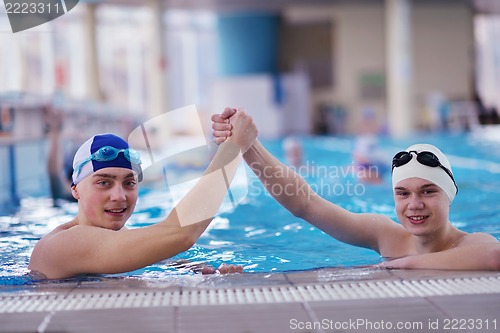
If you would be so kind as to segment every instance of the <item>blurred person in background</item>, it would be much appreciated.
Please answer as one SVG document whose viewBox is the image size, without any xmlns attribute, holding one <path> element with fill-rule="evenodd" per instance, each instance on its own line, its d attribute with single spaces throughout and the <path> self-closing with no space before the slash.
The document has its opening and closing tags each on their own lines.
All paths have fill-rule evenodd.
<svg viewBox="0 0 500 333">
<path fill-rule="evenodd" d="M 49 142 L 47 163 L 47 167 L 51 196 L 54 202 L 54 206 L 58 206 L 59 199 L 76 202 L 76 200 L 72 195 L 71 191 L 72 175 L 73 171 L 72 160 L 75 152 L 78 147 L 72 147 L 70 151 L 65 151 L 62 142 L 62 138 L 64 115 L 62 111 L 56 110 L 50 103 L 43 108 L 45 124 L 45 130 L 47 134 Z"/>
<path fill-rule="evenodd" d="M 300 142 L 297 138 L 292 136 L 288 136 L 283 140 L 282 144 L 283 150 L 285 154 L 285 157 L 287 164 L 295 168 L 298 168 L 303 165 L 303 150 L 302 146 Z"/>
<path fill-rule="evenodd" d="M 386 162 L 388 160 L 388 156 L 380 149 L 378 135 L 380 131 L 376 121 L 376 116 L 374 111 L 370 108 L 365 108 L 362 113 L 362 118 L 360 126 L 360 131 L 355 140 L 353 153 L 354 171 L 359 181 L 363 183 L 378 184 L 383 181 L 383 177 L 388 169 L 388 166 Z"/>
</svg>

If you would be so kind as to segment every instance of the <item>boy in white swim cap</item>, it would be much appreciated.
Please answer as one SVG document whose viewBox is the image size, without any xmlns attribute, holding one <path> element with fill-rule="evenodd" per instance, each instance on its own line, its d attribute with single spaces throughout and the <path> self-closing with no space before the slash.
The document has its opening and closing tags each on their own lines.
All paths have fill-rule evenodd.
<svg viewBox="0 0 500 333">
<path fill-rule="evenodd" d="M 72 194 L 78 201 L 78 213 L 74 219 L 59 226 L 39 241 L 33 250 L 28 268 L 33 272 L 37 272 L 49 279 L 57 279 L 73 277 L 82 274 L 112 274 L 136 270 L 176 255 L 189 249 L 203 233 L 215 215 L 227 192 L 227 183 L 234 178 L 240 157 L 239 153 L 246 152 L 257 135 L 257 131 L 251 117 L 243 113 L 234 121 L 235 134 L 232 140 L 219 148 L 205 173 L 163 221 L 142 228 L 128 229 L 124 226 L 134 209 L 138 195 L 138 184 L 142 177 L 141 160 L 138 152 L 129 147 L 127 142 L 113 134 L 102 134 L 94 136 L 85 142 L 76 153 L 73 161 Z M 243 267 L 239 266 L 222 264 L 219 268 L 220 273 L 242 272 Z M 224 168 L 226 177 L 213 177 L 211 174 L 218 173 Z M 214 273 L 214 269 L 207 266 L 202 268 L 202 273 Z"/>
<path fill-rule="evenodd" d="M 451 203 L 459 191 L 453 175 L 449 161 L 441 151 L 433 145 L 425 144 L 416 144 L 396 154 L 392 161 L 392 182 L 397 216 L 400 223 L 414 236 L 419 236 L 419 242 L 415 242 L 415 252 L 427 252 L 431 250 L 441 250 L 451 248 L 459 243 L 467 234 L 454 227 L 449 221 L 449 211 Z"/>
<path fill-rule="evenodd" d="M 392 163 L 392 178 L 394 197 L 397 215 L 400 223 L 396 223 L 386 216 L 379 214 L 353 213 L 323 198 L 314 192 L 305 180 L 291 170 L 284 171 L 287 167 L 270 154 L 256 138 L 250 149 L 243 157 L 274 198 L 294 215 L 301 218 L 342 242 L 371 249 L 379 253 L 383 258 L 399 258 L 380 264 L 381 267 L 392 268 L 448 269 L 467 270 L 500 270 L 500 244 L 497 239 L 487 233 L 476 233 L 470 234 L 457 229 L 449 221 L 450 206 L 458 191 L 449 161 L 441 151 L 432 145 L 420 144 L 412 146 L 394 156 Z M 235 109 L 227 108 L 223 113 L 212 116 L 215 143 L 223 143 L 232 133 L 232 117 L 237 113 Z M 278 187 L 287 191 L 275 191 Z"/>
<path fill-rule="evenodd" d="M 451 170 L 451 166 L 447 158 L 439 149 L 432 145 L 428 144 L 417 144 L 408 148 L 404 151 L 398 153 L 394 156 L 392 164 L 392 184 L 394 189 L 397 183 L 403 180 L 414 177 L 425 179 L 439 186 L 445 192 L 451 203 L 458 192 L 458 188 L 455 181 Z"/>
</svg>

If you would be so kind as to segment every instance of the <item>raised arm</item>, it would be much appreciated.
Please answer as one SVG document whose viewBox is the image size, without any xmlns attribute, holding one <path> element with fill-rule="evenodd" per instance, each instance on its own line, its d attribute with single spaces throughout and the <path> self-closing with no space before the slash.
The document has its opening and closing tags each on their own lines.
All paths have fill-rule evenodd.
<svg viewBox="0 0 500 333">
<path fill-rule="evenodd" d="M 303 178 L 290 168 L 279 161 L 266 150 L 257 139 L 254 144 L 244 156 L 246 162 L 259 178 L 270 194 L 282 205 L 294 215 L 303 219 L 333 237 L 343 242 L 372 249 L 379 251 L 379 240 L 389 229 L 400 228 L 388 218 L 382 215 L 374 214 L 361 214 L 353 213 L 323 198 L 313 190 Z"/>
<path fill-rule="evenodd" d="M 324 199 L 314 191 L 302 177 L 274 157 L 259 141 L 255 140 L 251 148 L 243 155 L 246 162 L 258 177 L 271 195 L 282 205 L 294 215 L 303 219 L 335 238 L 343 242 L 380 251 L 380 244 L 384 242 L 389 229 L 398 232 L 403 232 L 402 227 L 393 222 L 386 216 L 375 214 L 358 214 L 350 212 Z M 231 123 L 226 120 L 236 113 L 234 109 L 226 109 L 223 114 L 212 116 L 214 132 L 214 142 L 218 143 L 223 142 L 226 137 L 231 138 Z"/>
<path fill-rule="evenodd" d="M 138 269 L 173 256 L 190 248 L 205 230 L 221 205 L 229 185 L 235 175 L 242 154 L 249 148 L 258 133 L 251 118 L 242 112 L 234 121 L 234 134 L 232 138 L 220 146 L 212 161 L 204 174 L 188 193 L 162 222 L 151 226 L 129 230 L 115 231 L 103 228 L 79 225 L 70 222 L 40 240 L 33 252 L 30 262 L 29 268 L 40 272 L 52 279 L 69 277 L 81 274 L 108 274 L 124 272 Z"/>
</svg>

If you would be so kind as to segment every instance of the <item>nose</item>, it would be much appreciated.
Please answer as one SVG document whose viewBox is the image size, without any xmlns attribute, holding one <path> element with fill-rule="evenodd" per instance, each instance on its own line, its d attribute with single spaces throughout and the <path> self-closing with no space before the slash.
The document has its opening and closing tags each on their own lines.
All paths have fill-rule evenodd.
<svg viewBox="0 0 500 333">
<path fill-rule="evenodd" d="M 424 203 L 421 199 L 419 195 L 412 195 L 409 200 L 408 206 L 408 209 L 413 210 L 419 210 L 424 208 Z"/>
<path fill-rule="evenodd" d="M 110 200 L 113 201 L 122 201 L 126 200 L 126 192 L 122 186 L 117 185 L 115 186 L 114 186 L 110 192 Z"/>
</svg>

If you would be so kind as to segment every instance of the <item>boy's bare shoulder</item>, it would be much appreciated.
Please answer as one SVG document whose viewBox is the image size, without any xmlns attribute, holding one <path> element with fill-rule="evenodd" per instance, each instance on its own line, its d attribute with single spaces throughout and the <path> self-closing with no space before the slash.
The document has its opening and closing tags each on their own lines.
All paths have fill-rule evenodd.
<svg viewBox="0 0 500 333">
<path fill-rule="evenodd" d="M 69 221 L 71 222 L 68 222 L 58 226 L 49 233 L 45 235 L 42 239 L 48 239 L 52 237 L 77 225 L 74 221 Z"/>
<path fill-rule="evenodd" d="M 497 242 L 498 244 L 498 240 L 493 236 L 487 233 L 479 232 L 475 232 L 477 233 L 469 233 L 465 235 L 460 243 L 460 246 L 469 245 L 473 245 L 488 242 Z"/>
</svg>

